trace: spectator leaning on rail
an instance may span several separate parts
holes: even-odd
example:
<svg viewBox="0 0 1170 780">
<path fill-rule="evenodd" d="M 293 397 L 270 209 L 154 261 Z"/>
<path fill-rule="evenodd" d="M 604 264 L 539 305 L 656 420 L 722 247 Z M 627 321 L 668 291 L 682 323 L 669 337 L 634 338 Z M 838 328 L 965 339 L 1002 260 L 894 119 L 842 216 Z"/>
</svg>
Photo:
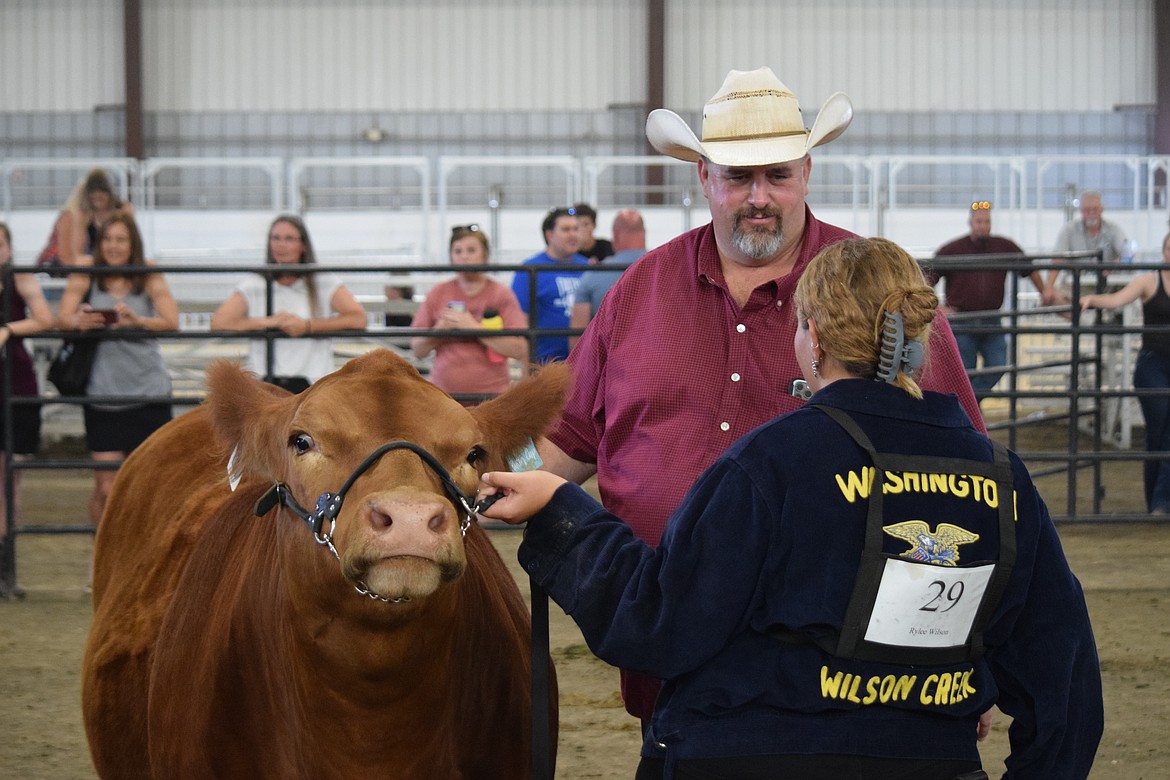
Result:
<svg viewBox="0 0 1170 780">
<path fill-rule="evenodd" d="M 33 362 L 25 347 L 24 339 L 54 326 L 54 318 L 35 276 L 29 273 L 8 274 L 13 258 L 10 229 L 0 221 L 0 301 L 7 283 L 12 280 L 12 289 L 8 291 L 8 309 L 0 313 L 0 402 L 10 380 L 13 396 L 34 397 L 39 394 Z M 38 452 L 40 443 L 41 419 L 39 405 L 22 405 L 11 406 L 13 460 L 21 461 Z M 19 520 L 21 511 L 21 470 L 12 472 L 14 519 Z M 0 579 L 0 599 L 23 595 L 23 590 Z M 0 560 L 8 532 L 7 517 L 0 517 Z M 4 416 L 0 413 L 0 442 L 6 434 Z M 0 445 L 0 477 L 4 474 L 4 450 Z M 0 478 L 0 507 L 4 506 L 5 486 Z M 12 367 L 11 380 L 6 379 L 8 366 Z"/>
<path fill-rule="evenodd" d="M 1088 189 L 1079 196 L 1081 219 L 1071 221 L 1062 226 L 1053 248 L 1054 253 L 1101 251 L 1103 264 L 1117 264 L 1125 253 L 1126 234 L 1117 224 L 1103 218 L 1103 205 L 1101 193 Z M 1057 269 L 1046 271 L 1043 298 L 1045 304 L 1063 303 L 1067 305 L 1072 284 L 1063 284 L 1059 289 L 1056 282 L 1061 272 Z M 1060 264 L 1062 260 L 1054 257 L 1053 264 Z"/>
<path fill-rule="evenodd" d="M 664 677 L 636 778 L 895 778 L 929 780 L 981 777 L 976 720 L 995 703 L 1012 718 L 1008 778 L 1085 778 L 1090 770 L 1104 724 L 1100 670 L 1084 595 L 1065 558 L 1055 528 L 1023 462 L 976 430 L 954 396 L 920 390 L 913 378 L 921 366 L 937 300 L 911 256 L 885 239 L 853 239 L 823 249 L 802 274 L 794 298 L 798 328 L 791 348 L 813 393 L 806 407 L 767 423 L 740 439 L 695 482 L 655 548 L 579 488 L 550 473 L 485 473 L 482 494 L 504 491 L 485 516 L 516 522 L 532 517 L 517 555 L 524 568 L 578 623 L 589 645 L 602 659 Z"/>
<path fill-rule="evenodd" d="M 416 336 L 411 339 L 411 352 L 420 359 L 434 352 L 435 356 L 429 375 L 430 381 L 450 394 L 497 394 L 506 391 L 511 383 L 507 357 L 527 362 L 529 344 L 524 336 L 492 336 L 497 329 L 527 329 L 527 319 L 509 288 L 489 278 L 483 270 L 467 268 L 459 270 L 455 278 L 433 286 L 414 316 L 411 326 L 420 329 L 472 331 L 477 335 L 445 336 Z M 455 267 L 487 265 L 490 255 L 489 241 L 478 225 L 454 226 L 449 244 L 450 261 Z"/>
<path fill-rule="evenodd" d="M 536 328 L 568 329 L 576 290 L 583 271 L 578 266 L 588 265 L 588 260 L 578 253 L 580 242 L 579 223 L 574 208 L 556 208 L 549 211 L 542 223 L 542 232 L 547 250 L 528 259 L 522 265 L 562 265 L 561 269 L 536 273 L 536 311 L 530 311 L 530 273 L 517 270 L 513 279 L 512 288 L 522 310 L 528 315 L 531 325 Z M 569 353 L 568 337 L 564 335 L 537 337 L 536 342 L 537 361 L 542 363 L 567 357 Z"/>
<path fill-rule="evenodd" d="M 839 92 L 828 99 L 809 130 L 805 130 L 796 98 L 767 67 L 748 72 L 732 71 L 705 109 L 701 142 L 674 112 L 658 109 L 647 120 L 647 137 L 660 152 L 695 163 L 713 221 L 648 252 L 614 284 L 569 360 L 576 378 L 561 420 L 539 445 L 545 468 L 578 483 L 595 474 L 605 508 L 628 520 L 637 537 L 656 544 L 671 513 L 699 474 L 739 437 L 768 420 L 802 405 L 788 390 L 801 373 L 791 348 L 796 322 L 791 299 L 801 273 L 819 249 L 854 235 L 816 219 L 806 204 L 812 147 L 831 141 L 844 131 L 852 117 L 851 101 Z M 933 362 L 922 381 L 924 388 L 956 393 L 975 426 L 982 427 L 980 412 L 949 328 L 941 316 L 932 334 Z M 659 687 L 656 679 L 623 671 L 623 698 L 631 715 L 649 717 Z"/>
<path fill-rule="evenodd" d="M 178 308 L 162 273 L 110 275 L 74 273 L 69 276 L 60 306 L 59 321 L 61 329 L 84 330 L 106 329 L 106 335 L 98 344 L 86 392 L 88 396 L 121 396 L 162 397 L 171 395 L 171 380 L 157 339 L 144 337 L 143 332 L 175 331 L 178 327 Z M 87 446 L 94 461 L 120 461 L 173 416 L 169 400 L 139 403 L 88 403 L 83 407 Z M 139 268 L 155 265 L 145 258 L 142 239 L 132 216 L 122 213 L 113 215 L 102 228 L 91 265 L 96 268 Z M 89 521 L 97 526 L 116 475 L 116 470 L 94 470 L 95 487 L 89 503 Z"/>
<path fill-rule="evenodd" d="M 928 281 L 933 285 L 941 278 L 946 280 L 944 312 L 949 315 L 954 312 L 989 312 L 989 316 L 964 320 L 956 330 L 955 337 L 964 366 L 969 370 L 978 368 L 978 357 L 982 355 L 984 369 L 1007 366 L 1007 340 L 1004 332 L 966 333 L 961 330 L 967 326 L 982 328 L 1001 328 L 1001 321 L 998 312 L 1004 302 L 1007 270 L 970 270 L 954 268 L 936 272 L 928 267 L 926 272 Z M 991 203 L 987 201 L 974 201 L 968 213 L 969 233 L 946 244 L 937 251 L 935 256 L 1012 255 L 999 260 L 1020 262 L 1019 276 L 1028 276 L 1038 291 L 1043 295 L 1044 281 L 1040 271 L 1034 270 L 1024 256 L 1024 251 L 1013 241 L 1005 237 L 991 234 Z M 979 400 L 995 386 L 1004 373 L 1000 371 L 980 374 L 970 379 Z"/>
<path fill-rule="evenodd" d="M 281 274 L 272 278 L 272 314 L 268 314 L 266 299 L 268 279 L 257 274 L 247 276 L 214 314 L 211 321 L 212 330 L 245 331 L 276 330 L 290 337 L 273 340 L 271 365 L 268 358 L 268 341 L 257 339 L 252 341 L 247 362 L 248 369 L 272 383 L 294 392 L 301 392 L 318 379 L 335 370 L 331 340 L 299 337 L 341 330 L 362 330 L 368 325 L 365 310 L 345 287 L 337 273 L 313 272 L 302 274 Z M 301 218 L 294 215 L 280 215 L 269 227 L 266 262 L 270 265 L 316 265 L 316 258 L 306 226 Z"/>
<path fill-rule="evenodd" d="M 613 254 L 596 265 L 628 266 L 640 258 L 646 251 L 645 225 L 642 216 L 636 209 L 624 209 L 615 216 L 613 227 Z M 605 295 L 621 275 L 625 268 L 606 270 L 586 271 L 580 280 L 574 302 L 570 327 L 583 329 L 591 320 Z M 569 336 L 570 348 L 574 347 L 579 337 Z"/>
<path fill-rule="evenodd" d="M 1150 331 L 1142 334 L 1141 347 L 1136 361 L 1133 382 L 1135 388 L 1162 391 L 1162 394 L 1139 396 L 1145 424 L 1147 452 L 1170 452 L 1170 338 L 1170 333 Z M 1170 233 L 1162 241 L 1162 261 L 1169 269 L 1139 274 L 1124 287 L 1114 293 L 1087 295 L 1081 298 L 1082 311 L 1091 308 L 1114 309 L 1140 299 L 1143 307 L 1143 325 L 1147 327 L 1166 327 L 1170 322 Z M 1145 460 L 1143 466 L 1144 486 L 1148 512 L 1157 515 L 1170 515 L 1170 459 Z"/>
</svg>

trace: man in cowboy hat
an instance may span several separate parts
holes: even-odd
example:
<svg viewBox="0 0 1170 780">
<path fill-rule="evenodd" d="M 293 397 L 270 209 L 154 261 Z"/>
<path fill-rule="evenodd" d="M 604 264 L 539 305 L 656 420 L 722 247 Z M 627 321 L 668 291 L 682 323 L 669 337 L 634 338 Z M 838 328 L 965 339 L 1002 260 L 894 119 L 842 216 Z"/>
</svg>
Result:
<svg viewBox="0 0 1170 780">
<path fill-rule="evenodd" d="M 579 483 L 596 474 L 603 504 L 616 515 L 628 519 L 636 535 L 653 545 L 658 542 L 666 521 L 700 473 L 744 433 L 804 403 L 791 395 L 792 381 L 802 376 L 792 347 L 796 324 L 791 298 L 800 275 L 819 249 L 855 234 L 816 220 L 805 203 L 811 166 L 810 149 L 840 136 L 852 118 L 851 102 L 840 92 L 827 100 L 809 131 L 804 126 L 796 98 L 767 67 L 752 71 L 731 71 L 717 94 L 705 105 L 702 142 L 673 111 L 653 110 L 647 121 L 647 137 L 661 153 L 695 163 L 713 220 L 649 252 L 616 282 L 569 358 L 576 379 L 562 418 L 539 447 L 546 469 Z M 981 427 L 979 409 L 948 326 L 939 317 L 931 343 L 932 356 L 921 383 L 924 388 L 958 393 L 968 415 Z M 658 681 L 623 671 L 622 690 L 628 712 L 644 720 L 652 714 Z"/>
</svg>

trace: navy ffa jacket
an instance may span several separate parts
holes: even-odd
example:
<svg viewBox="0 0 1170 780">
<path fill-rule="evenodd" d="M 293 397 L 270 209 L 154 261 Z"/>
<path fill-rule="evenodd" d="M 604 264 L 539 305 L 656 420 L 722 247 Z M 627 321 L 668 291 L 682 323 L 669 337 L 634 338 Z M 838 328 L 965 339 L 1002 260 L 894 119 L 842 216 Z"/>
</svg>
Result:
<svg viewBox="0 0 1170 780">
<path fill-rule="evenodd" d="M 1023 463 L 1012 454 L 1001 485 L 977 473 L 932 474 L 928 469 L 874 471 L 872 456 L 818 406 L 837 408 L 850 416 L 879 453 L 910 455 L 992 462 L 992 443 L 974 429 L 954 397 L 928 392 L 921 401 L 888 384 L 840 379 L 815 394 L 806 407 L 774 420 L 743 437 L 701 476 L 672 517 L 658 549 L 648 547 L 576 485 L 565 485 L 530 522 L 518 556 L 525 569 L 578 624 L 593 651 L 606 662 L 666 679 L 642 754 L 666 756 L 668 768 L 678 759 L 768 754 L 843 753 L 892 758 L 944 758 L 977 761 L 976 721 L 993 703 L 1013 718 L 1007 777 L 1086 778 L 1104 725 L 1100 671 L 1083 592 L 1067 564 L 1055 529 Z M 859 627 L 873 653 L 842 652 L 837 642 L 857 584 L 872 492 L 881 490 L 879 579 L 859 587 L 871 597 Z M 932 647 L 963 642 L 974 621 L 982 625 L 980 647 L 939 662 Z M 1014 543 L 1014 563 L 995 595 L 990 575 Z M 979 593 L 988 612 L 978 621 Z"/>
</svg>

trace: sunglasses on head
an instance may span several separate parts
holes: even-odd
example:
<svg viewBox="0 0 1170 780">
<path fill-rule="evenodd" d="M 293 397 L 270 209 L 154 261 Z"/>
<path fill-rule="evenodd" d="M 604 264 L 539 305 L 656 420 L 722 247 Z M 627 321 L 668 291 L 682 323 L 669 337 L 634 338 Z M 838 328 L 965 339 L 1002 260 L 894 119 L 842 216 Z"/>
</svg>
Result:
<svg viewBox="0 0 1170 780">
<path fill-rule="evenodd" d="M 475 223 L 465 225 L 452 227 L 452 235 L 454 235 L 465 232 L 477 232 L 480 230 L 480 226 Z"/>
</svg>

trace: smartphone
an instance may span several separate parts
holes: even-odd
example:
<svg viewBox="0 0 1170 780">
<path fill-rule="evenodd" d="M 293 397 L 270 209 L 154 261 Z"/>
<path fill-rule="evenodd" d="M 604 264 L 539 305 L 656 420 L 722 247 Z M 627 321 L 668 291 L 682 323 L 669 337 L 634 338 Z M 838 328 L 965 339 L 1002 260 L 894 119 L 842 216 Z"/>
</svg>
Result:
<svg viewBox="0 0 1170 780">
<path fill-rule="evenodd" d="M 462 301 L 449 301 L 447 304 L 447 308 L 451 310 L 455 311 L 466 312 L 466 303 Z"/>
<path fill-rule="evenodd" d="M 93 309 L 91 313 L 101 314 L 106 324 L 112 324 L 116 322 L 119 317 L 115 309 Z"/>
</svg>

